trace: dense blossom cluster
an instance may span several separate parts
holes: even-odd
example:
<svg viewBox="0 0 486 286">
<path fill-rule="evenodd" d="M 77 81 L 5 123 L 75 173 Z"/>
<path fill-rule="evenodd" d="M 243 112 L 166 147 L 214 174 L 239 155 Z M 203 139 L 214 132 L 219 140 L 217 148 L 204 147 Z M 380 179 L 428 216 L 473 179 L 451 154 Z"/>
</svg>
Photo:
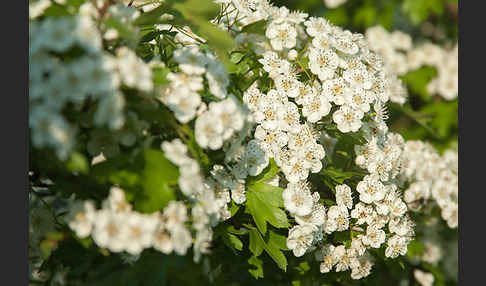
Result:
<svg viewBox="0 0 486 286">
<path fill-rule="evenodd" d="M 364 254 L 367 247 L 379 248 L 386 241 L 384 228 L 387 224 L 392 237 L 387 241 L 386 257 L 395 257 L 406 253 L 408 244 L 413 236 L 413 224 L 406 214 L 407 208 L 395 186 L 391 181 L 397 174 L 403 141 L 399 135 L 387 134 L 385 102 L 393 98 L 402 98 L 392 86 L 398 84 L 384 73 L 380 57 L 369 49 L 362 35 L 343 30 L 330 24 L 327 20 L 269 5 L 266 1 L 259 1 L 252 7 L 242 7 L 232 2 L 237 11 L 229 14 L 221 25 L 231 26 L 240 37 L 250 42 L 256 40 L 260 48 L 257 53 L 264 57 L 259 60 L 275 86 L 263 93 L 255 82 L 244 94 L 243 100 L 251 111 L 256 124 L 254 139 L 249 142 L 247 149 L 253 153 L 257 167 L 249 170 L 249 175 L 258 175 L 268 164 L 269 158 L 273 158 L 288 182 L 283 193 L 284 206 L 298 223 L 290 229 L 286 243 L 296 256 L 302 256 L 315 245 L 323 241 L 323 236 L 352 228 L 357 234 L 350 248 L 340 245 L 330 249 L 327 241 L 321 272 L 328 272 L 336 265 L 336 271 L 352 270 L 352 278 L 359 279 L 368 275 L 372 264 Z M 336 187 L 336 204 L 327 208 L 319 201 L 319 192 L 312 192 L 307 179 L 310 173 L 318 173 L 322 168 L 322 161 L 326 155 L 323 145 L 319 143 L 320 134 L 317 127 L 324 122 L 334 122 L 340 132 L 345 133 L 363 130 L 374 144 L 377 152 L 369 154 L 369 160 L 359 159 L 370 174 L 357 186 L 360 202 L 353 207 L 353 191 L 345 184 Z M 266 20 L 265 39 L 243 33 L 238 34 L 238 24 L 244 26 L 259 20 Z M 301 63 L 308 59 L 308 71 Z M 404 87 L 398 82 L 399 87 L 403 93 Z M 239 21 L 236 15 L 245 15 Z M 306 78 L 301 74 L 303 70 L 306 74 Z"/>
<path fill-rule="evenodd" d="M 458 224 L 458 152 L 451 149 L 446 151 L 441 156 L 430 144 L 419 141 L 408 141 L 405 145 L 403 155 L 404 160 L 400 177 L 401 180 L 408 182 L 408 187 L 404 192 L 404 199 L 411 210 L 418 210 L 432 200 L 435 201 L 441 210 L 441 216 L 447 223 L 449 227 L 456 228 Z"/>
<path fill-rule="evenodd" d="M 437 94 L 447 100 L 452 100 L 456 98 L 458 94 L 458 44 L 451 48 L 442 47 L 432 43 L 428 43 L 414 44 L 410 35 L 398 30 L 389 32 L 381 26 L 375 26 L 367 29 L 366 34 L 366 39 L 372 49 L 380 54 L 384 59 L 385 68 L 389 74 L 400 76 L 417 69 L 423 66 L 431 66 L 437 69 L 437 76 L 428 83 L 427 90 L 432 94 Z"/>
<path fill-rule="evenodd" d="M 186 207 L 183 203 L 172 200 L 162 213 L 144 214 L 132 210 L 132 205 L 127 201 L 123 190 L 117 187 L 112 187 L 109 196 L 103 203 L 101 209 L 96 209 L 94 203 L 90 201 L 75 201 L 71 207 L 66 219 L 69 225 L 75 232 L 78 237 L 83 238 L 91 235 L 96 244 L 113 252 L 120 252 L 125 251 L 133 255 L 139 255 L 144 248 L 152 247 L 165 253 L 173 252 L 183 256 L 192 243 L 192 236 L 185 224 L 188 219 Z"/>
</svg>

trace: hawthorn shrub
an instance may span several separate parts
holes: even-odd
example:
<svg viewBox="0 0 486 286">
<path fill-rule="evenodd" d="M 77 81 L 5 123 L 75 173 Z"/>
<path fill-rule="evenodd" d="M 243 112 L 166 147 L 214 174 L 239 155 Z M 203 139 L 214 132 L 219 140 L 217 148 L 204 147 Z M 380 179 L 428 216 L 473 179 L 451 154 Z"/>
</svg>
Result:
<svg viewBox="0 0 486 286">
<path fill-rule="evenodd" d="M 454 251 L 458 221 L 457 150 L 438 151 L 428 141 L 406 140 L 388 126 L 388 105 L 403 109 L 409 94 L 398 73 L 393 72 L 379 50 L 370 46 L 366 37 L 334 25 L 325 18 L 276 6 L 267 1 L 208 0 L 124 1 L 37 1 L 30 4 L 29 40 L 30 220 L 30 283 L 49 285 L 178 285 L 182 284 L 239 285 L 387 285 L 391 283 L 454 284 L 458 263 L 444 253 Z"/>
</svg>

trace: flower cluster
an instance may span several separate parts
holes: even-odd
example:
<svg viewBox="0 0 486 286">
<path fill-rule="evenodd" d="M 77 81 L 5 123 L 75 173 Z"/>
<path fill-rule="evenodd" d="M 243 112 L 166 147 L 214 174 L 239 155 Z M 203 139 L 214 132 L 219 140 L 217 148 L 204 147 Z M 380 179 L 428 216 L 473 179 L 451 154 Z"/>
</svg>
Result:
<svg viewBox="0 0 486 286">
<path fill-rule="evenodd" d="M 96 12 L 91 4 L 87 3 L 80 6 L 80 13 L 75 16 L 68 16 L 56 18 L 47 18 L 41 21 L 30 21 L 29 26 L 29 104 L 30 109 L 29 126 L 32 131 L 32 142 L 35 147 L 51 147 L 56 150 L 59 157 L 65 158 L 73 147 L 78 126 L 65 116 L 66 108 L 73 108 L 77 111 L 89 110 L 94 103 L 87 105 L 86 100 L 90 99 L 96 103 L 93 121 L 94 126 L 106 126 L 113 130 L 117 130 L 123 127 L 125 120 L 123 112 L 125 100 L 121 91 L 122 86 L 136 89 L 142 92 L 149 92 L 153 89 L 152 74 L 150 67 L 137 57 L 133 51 L 125 47 L 118 48 L 114 56 L 102 50 L 102 33 L 98 29 L 92 15 Z M 134 8 L 114 6 L 109 9 L 112 14 L 117 15 L 120 11 L 137 12 Z"/>
<path fill-rule="evenodd" d="M 430 144 L 419 141 L 408 141 L 405 145 L 403 155 L 403 164 L 400 176 L 402 180 L 408 182 L 408 187 L 404 193 L 404 199 L 411 210 L 418 210 L 432 200 L 435 201 L 440 208 L 442 217 L 447 223 L 450 228 L 456 228 L 458 224 L 458 152 L 451 149 L 446 151 L 441 156 Z"/>
<path fill-rule="evenodd" d="M 174 53 L 174 60 L 179 64 L 180 72 L 176 73 L 171 72 L 166 76 L 170 83 L 162 92 L 160 99 L 174 114 L 177 120 L 182 123 L 187 123 L 195 118 L 195 135 L 197 143 L 203 148 L 208 148 L 214 150 L 219 149 L 223 146 L 223 142 L 242 129 L 247 119 L 247 114 L 234 96 L 226 93 L 229 82 L 229 77 L 223 65 L 212 54 L 200 52 L 198 46 L 177 49 Z M 222 100 L 208 104 L 203 102 L 200 93 L 208 91 L 210 95 Z M 208 83 L 205 91 L 204 83 Z"/>
<path fill-rule="evenodd" d="M 91 235 L 95 243 L 102 248 L 106 248 L 113 252 L 120 252 L 124 251 L 132 255 L 139 255 L 143 249 L 151 247 L 165 253 L 173 252 L 183 256 L 192 243 L 192 237 L 188 228 L 185 224 L 188 219 L 186 206 L 182 202 L 171 201 L 162 213 L 144 214 L 132 210 L 132 205 L 126 201 L 124 191 L 117 187 L 112 187 L 108 198 L 104 201 L 101 209 L 97 210 L 92 201 L 75 201 L 66 219 L 79 238 L 83 238 Z"/>
<path fill-rule="evenodd" d="M 389 74 L 400 76 L 424 66 L 431 66 L 437 69 L 437 76 L 428 83 L 427 90 L 432 94 L 438 94 L 446 100 L 452 100 L 456 98 L 458 93 L 458 48 L 457 44 L 451 49 L 430 43 L 414 44 L 410 35 L 398 30 L 389 32 L 381 26 L 375 26 L 367 29 L 366 34 L 366 38 L 371 48 L 383 57 L 386 70 Z"/>
<path fill-rule="evenodd" d="M 362 35 L 349 32 L 334 26 L 323 18 L 310 17 L 306 14 L 272 6 L 265 1 L 256 1 L 255 6 L 242 8 L 234 3 L 237 14 L 243 14 L 252 21 L 240 21 L 230 12 L 226 21 L 219 25 L 233 28 L 243 44 L 254 41 L 253 46 L 258 46 L 256 53 L 262 56 L 259 60 L 272 83 L 270 89 L 262 89 L 256 82 L 245 91 L 243 100 L 251 111 L 256 125 L 254 137 L 246 147 L 245 159 L 249 175 L 258 175 L 269 163 L 269 159 L 274 159 L 288 183 L 283 193 L 284 207 L 298 223 L 289 230 L 287 246 L 297 256 L 302 256 L 327 235 L 352 228 L 356 235 L 350 248 L 340 245 L 326 250 L 325 258 L 321 265 L 322 272 L 328 272 L 336 265 L 336 272 L 351 269 L 353 280 L 368 276 L 372 263 L 364 254 L 367 247 L 379 248 L 386 241 L 384 228 L 387 224 L 392 236 L 387 242 L 386 257 L 395 257 L 406 253 L 408 244 L 413 236 L 413 224 L 406 214 L 407 208 L 395 186 L 391 181 L 398 173 L 403 140 L 399 135 L 387 133 L 385 104 L 389 99 L 400 97 L 392 87 L 398 85 L 384 71 L 380 57 L 369 49 Z M 353 206 L 353 192 L 347 184 L 336 186 L 336 205 L 325 207 L 320 200 L 319 192 L 313 192 L 307 180 L 310 173 L 319 173 L 323 167 L 322 162 L 326 155 L 325 148 L 319 142 L 322 132 L 318 131 L 320 125 L 335 122 L 338 131 L 344 133 L 364 131 L 370 141 L 366 147 L 357 146 L 361 151 L 357 164 L 370 172 L 356 187 L 361 202 Z M 238 33 L 239 28 L 258 20 L 266 21 L 264 38 L 244 33 Z M 371 149 L 368 156 L 366 148 Z"/>
</svg>

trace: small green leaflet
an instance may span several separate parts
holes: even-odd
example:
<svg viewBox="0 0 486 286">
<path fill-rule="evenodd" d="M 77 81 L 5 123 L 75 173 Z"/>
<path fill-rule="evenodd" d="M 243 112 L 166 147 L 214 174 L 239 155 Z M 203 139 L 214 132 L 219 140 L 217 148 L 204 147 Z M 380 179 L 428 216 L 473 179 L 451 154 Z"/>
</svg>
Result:
<svg viewBox="0 0 486 286">
<path fill-rule="evenodd" d="M 245 212 L 251 214 L 258 228 L 262 234 L 265 234 L 267 230 L 266 222 L 278 228 L 285 228 L 289 226 L 287 216 L 284 210 L 282 209 L 283 205 L 282 193 L 284 189 L 263 183 L 256 183 L 248 186 L 247 199 Z"/>
<path fill-rule="evenodd" d="M 269 255 L 277 264 L 282 270 L 286 271 L 287 265 L 287 259 L 281 250 L 289 250 L 286 246 L 286 240 L 285 236 L 277 234 L 271 231 L 269 231 L 268 241 L 266 243 L 265 241 L 258 230 L 258 229 L 249 225 L 244 225 L 249 229 L 250 239 L 250 250 L 255 256 L 259 256 L 264 249 Z"/>
<path fill-rule="evenodd" d="M 145 159 L 145 167 L 142 173 L 142 186 L 143 188 L 142 197 L 137 200 L 135 205 L 138 210 L 149 213 L 159 210 L 166 206 L 169 202 L 171 200 L 175 199 L 175 195 L 174 191 L 170 186 L 170 184 L 176 184 L 179 174 L 178 168 L 165 158 L 164 153 L 161 151 L 153 149 L 146 150 L 144 155 Z"/>
<path fill-rule="evenodd" d="M 256 279 L 265 277 L 264 276 L 263 274 L 263 270 L 262 266 L 263 262 L 256 256 L 252 256 L 248 261 L 249 264 L 254 266 L 257 268 L 255 269 L 248 269 L 249 273 Z"/>
</svg>

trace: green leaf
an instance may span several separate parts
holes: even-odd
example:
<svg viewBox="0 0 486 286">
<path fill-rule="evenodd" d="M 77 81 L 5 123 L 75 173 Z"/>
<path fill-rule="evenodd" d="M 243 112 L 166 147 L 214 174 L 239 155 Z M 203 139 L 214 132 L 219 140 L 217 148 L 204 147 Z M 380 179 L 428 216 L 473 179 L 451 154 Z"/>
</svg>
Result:
<svg viewBox="0 0 486 286">
<path fill-rule="evenodd" d="M 402 81 L 409 87 L 410 91 L 417 94 L 421 96 L 422 99 L 426 101 L 430 100 L 430 95 L 427 90 L 427 86 L 432 78 L 436 77 L 437 73 L 436 68 L 425 66 L 415 70 L 407 73 L 401 77 Z"/>
<path fill-rule="evenodd" d="M 285 228 L 289 226 L 286 214 L 280 207 L 283 207 L 282 188 L 276 187 L 263 183 L 257 183 L 252 185 L 248 186 L 246 208 L 246 212 L 251 214 L 257 226 L 261 233 L 265 234 L 267 229 L 266 222 L 268 222 L 272 225 L 278 228 Z"/>
<path fill-rule="evenodd" d="M 44 11 L 43 16 L 48 17 L 59 17 L 70 16 L 70 14 L 67 9 L 67 8 L 58 4 L 54 3 L 53 3 Z"/>
<path fill-rule="evenodd" d="M 253 228 L 249 228 L 249 248 L 252 253 L 256 256 L 259 256 L 262 252 L 264 248 L 265 243 L 263 239 L 259 233 L 258 230 L 252 227 Z"/>
<path fill-rule="evenodd" d="M 96 164 L 92 166 L 90 174 L 97 179 L 98 182 L 105 183 L 116 184 L 123 188 L 127 188 L 134 187 L 138 186 L 140 182 L 140 176 L 139 172 L 143 167 L 143 157 L 140 156 L 133 158 L 128 155 L 121 155 L 114 158 L 110 158 L 100 163 Z"/>
<path fill-rule="evenodd" d="M 167 78 L 167 76 L 171 69 L 167 68 L 156 67 L 152 69 L 153 79 L 155 84 L 158 85 L 162 85 L 167 84 L 170 82 Z"/>
<path fill-rule="evenodd" d="M 139 26 L 148 25 L 165 22 L 166 21 L 161 21 L 160 17 L 165 13 L 169 11 L 170 6 L 165 3 L 163 3 L 158 7 L 148 12 L 146 12 L 142 14 L 134 20 L 133 24 Z"/>
<path fill-rule="evenodd" d="M 282 270 L 286 271 L 287 264 L 287 260 L 281 249 L 287 250 L 287 247 L 282 245 L 284 243 L 285 237 L 269 231 L 269 237 L 267 243 L 263 238 L 257 228 L 246 225 L 249 230 L 250 240 L 250 250 L 255 256 L 259 256 L 263 249 L 273 259 Z"/>
<path fill-rule="evenodd" d="M 166 206 L 170 201 L 175 199 L 174 189 L 169 185 L 173 184 L 177 184 L 177 180 L 179 176 L 179 169 L 174 165 L 165 157 L 163 152 L 155 149 L 149 149 L 144 152 L 145 163 L 145 167 L 142 173 L 142 184 L 143 190 L 142 197 L 136 201 L 136 209 L 149 213 L 160 210 Z"/>
<path fill-rule="evenodd" d="M 411 258 L 415 257 L 416 256 L 420 256 L 423 254 L 424 248 L 424 244 L 416 240 L 412 240 L 408 245 L 407 255 Z"/>
<path fill-rule="evenodd" d="M 373 4 L 369 1 L 367 1 L 367 3 L 359 9 L 358 10 L 354 17 L 353 21 L 354 25 L 358 26 L 369 27 L 373 25 L 374 24 L 377 17 L 377 12 Z"/>
<path fill-rule="evenodd" d="M 76 172 L 84 174 L 87 174 L 89 171 L 89 165 L 88 161 L 85 156 L 78 152 L 73 152 L 70 157 L 68 162 L 67 163 L 67 168 L 72 172 Z"/>
<path fill-rule="evenodd" d="M 424 21 L 428 18 L 430 14 L 436 14 L 441 15 L 443 12 L 444 0 L 429 0 L 425 1 L 421 0 L 405 0 L 402 5 L 403 11 L 407 14 L 414 25 L 418 25 Z"/>
<path fill-rule="evenodd" d="M 294 267 L 299 273 L 300 275 L 304 275 L 309 269 L 310 271 L 310 267 L 307 261 L 302 261 L 304 262 L 299 263 L 299 265 Z"/>
<path fill-rule="evenodd" d="M 208 46 L 214 48 L 216 54 L 223 63 L 228 71 L 236 69 L 235 64 L 231 62 L 228 54 L 235 46 L 235 42 L 229 33 L 219 28 L 208 20 L 212 18 L 217 14 L 219 6 L 209 0 L 189 0 L 183 3 L 177 3 L 173 5 L 174 9 L 181 13 L 193 31 L 208 41 L 207 42 Z"/>
<path fill-rule="evenodd" d="M 227 232 L 224 232 L 222 235 L 223 241 L 229 248 L 233 250 L 236 249 L 241 251 L 243 247 L 243 244 L 240 239 L 236 236 Z"/>
<path fill-rule="evenodd" d="M 269 165 L 257 176 L 252 177 L 250 176 L 248 180 L 247 179 L 248 184 L 258 183 L 260 182 L 264 182 L 271 179 L 275 176 L 276 176 L 280 169 L 276 164 L 273 158 L 271 158 L 269 162 Z"/>
<path fill-rule="evenodd" d="M 248 270 L 249 272 L 255 279 L 262 278 L 264 277 L 263 272 L 263 268 L 262 266 L 263 262 L 256 256 L 252 256 L 248 261 L 249 264 L 254 266 L 257 268 L 255 269 L 250 269 Z"/>
<path fill-rule="evenodd" d="M 444 101 L 431 103 L 425 106 L 421 110 L 421 112 L 429 114 L 433 117 L 429 123 L 431 127 L 437 130 L 438 135 L 442 138 L 447 138 L 450 131 L 458 127 L 458 120 L 457 116 L 458 108 L 458 104 L 457 99 L 456 101 L 450 102 Z"/>
<path fill-rule="evenodd" d="M 347 24 L 348 20 L 348 16 L 346 10 L 347 9 L 342 6 L 335 9 L 330 10 L 329 12 L 325 14 L 325 18 L 329 20 L 332 23 L 339 26 Z"/>
<path fill-rule="evenodd" d="M 263 34 L 265 33 L 266 24 L 267 24 L 266 20 L 261 20 L 256 22 L 255 22 L 245 26 L 242 30 L 241 32 L 244 33 Z"/>
</svg>

